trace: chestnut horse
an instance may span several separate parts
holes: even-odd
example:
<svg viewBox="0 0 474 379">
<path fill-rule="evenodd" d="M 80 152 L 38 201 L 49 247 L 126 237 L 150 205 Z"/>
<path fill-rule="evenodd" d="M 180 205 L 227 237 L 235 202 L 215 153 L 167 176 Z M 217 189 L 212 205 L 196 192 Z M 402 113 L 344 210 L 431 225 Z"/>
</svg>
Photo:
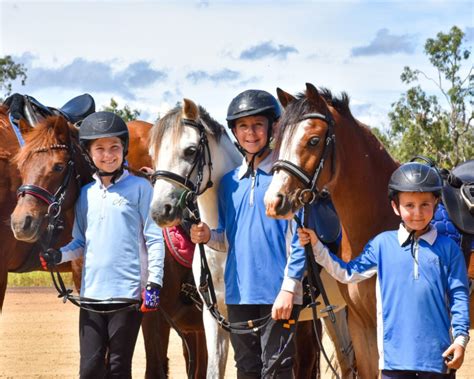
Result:
<svg viewBox="0 0 474 379">
<path fill-rule="evenodd" d="M 91 181 L 91 172 L 78 144 L 78 130 L 61 117 L 53 116 L 29 130 L 24 130 L 26 143 L 15 158 L 20 167 L 22 183 L 40 187 L 54 194 L 67 177 L 68 160 L 73 159 L 75 171 L 64 192 L 65 199 L 61 209 L 73 218 L 73 205 L 79 193 L 81 183 L 74 178 L 78 177 L 83 178 L 83 182 Z M 181 281 L 185 281 L 191 274 L 191 270 L 176 263 L 166 248 L 164 272 L 166 278 L 181 278 L 176 286 L 169 286 L 174 282 L 170 280 L 164 282 L 161 294 L 161 312 L 151 312 L 144 315 L 142 326 L 147 359 L 146 378 L 165 378 L 168 370 L 166 357 L 169 338 L 170 325 L 164 314 L 170 315 L 171 322 L 175 324 L 189 347 L 197 357 L 196 361 L 205 369 L 207 360 L 203 326 L 200 320 L 200 312 L 192 305 L 183 306 L 179 296 Z M 17 238 L 34 243 L 43 233 L 46 226 L 44 215 L 48 209 L 48 204 L 39 197 L 31 196 L 27 191 L 28 195 L 19 197 L 16 207 L 11 217 L 12 228 Z M 130 139 L 127 161 L 130 170 L 135 173 L 142 167 L 150 167 L 151 161 L 148 151 L 148 136 L 152 125 L 142 121 L 133 121 L 128 123 Z M 71 228 L 69 223 L 64 231 L 70 240 Z M 198 366 L 195 372 L 200 373 Z M 189 358 L 185 349 L 185 357 Z"/>
<path fill-rule="evenodd" d="M 7 284 L 8 276 L 8 272 L 26 272 L 40 269 L 40 264 L 38 254 L 40 249 L 39 245 L 29 243 L 15 239 L 10 226 L 10 216 L 16 204 L 17 195 L 16 192 L 21 182 L 20 174 L 16 164 L 13 159 L 20 149 L 20 144 L 19 140 L 10 124 L 9 115 L 9 108 L 4 105 L 0 105 L 0 233 L 2 240 L 0 247 L 0 312 L 3 305 Z M 66 243 L 69 237 L 67 233 L 64 232 L 60 234 L 57 243 L 57 247 L 61 244 Z M 60 271 L 71 271 L 71 262 L 60 266 Z M 24 133 L 31 127 L 22 119 L 20 126 Z M 65 217 L 66 227 L 72 228 L 72 217 Z M 81 282 L 77 280 L 80 275 L 75 275 L 73 269 L 73 276 L 77 285 Z"/>
<path fill-rule="evenodd" d="M 345 93 L 339 98 L 334 97 L 328 90 L 318 91 L 312 84 L 306 84 L 306 92 L 295 97 L 277 88 L 278 97 L 285 110 L 280 122 L 280 133 L 276 140 L 280 160 L 286 162 L 286 167 L 275 165 L 276 171 L 265 198 L 267 215 L 277 218 L 291 218 L 304 202 L 312 199 L 308 187 L 314 182 L 316 196 L 323 189 L 328 189 L 341 222 L 343 232 L 340 253 L 343 260 L 349 261 L 360 253 L 367 242 L 378 233 L 390 229 L 396 229 L 398 221 L 390 206 L 387 196 L 387 187 L 390 176 L 398 165 L 368 128 L 353 117 L 350 111 L 348 98 Z M 369 379 L 378 378 L 378 357 L 376 327 L 376 310 L 375 277 L 357 284 L 339 285 L 348 305 L 348 320 L 360 378 Z M 295 173 L 299 168 L 302 174 Z"/>
</svg>

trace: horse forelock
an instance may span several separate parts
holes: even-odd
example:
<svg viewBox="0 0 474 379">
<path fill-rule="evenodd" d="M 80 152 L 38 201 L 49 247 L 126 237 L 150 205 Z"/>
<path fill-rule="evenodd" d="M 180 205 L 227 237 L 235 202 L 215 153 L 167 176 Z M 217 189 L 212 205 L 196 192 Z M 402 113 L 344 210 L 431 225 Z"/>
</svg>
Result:
<svg viewBox="0 0 474 379">
<path fill-rule="evenodd" d="M 153 152 L 153 160 L 156 161 L 158 154 L 159 148 L 163 140 L 164 136 L 171 132 L 171 141 L 173 145 L 177 145 L 184 131 L 184 126 L 182 122 L 182 106 L 177 106 L 169 111 L 161 118 L 157 121 L 151 130 L 150 139 L 150 147 Z M 225 131 L 224 127 L 211 117 L 207 111 L 201 106 L 199 106 L 199 111 L 200 115 L 198 120 L 192 120 L 202 124 L 207 134 L 214 137 L 218 142 Z"/>
<path fill-rule="evenodd" d="M 288 133 L 289 135 L 293 135 L 299 123 L 304 115 L 314 112 L 327 113 L 327 111 L 322 109 L 315 109 L 314 105 L 309 101 L 305 93 L 299 93 L 295 96 L 295 100 L 289 103 L 285 109 L 280 119 L 277 127 L 278 131 L 275 142 L 276 152 L 280 150 L 283 137 L 283 134 Z M 343 91 L 339 97 L 334 96 L 330 90 L 325 88 L 320 88 L 318 91 L 327 105 L 340 114 L 353 119 L 349 106 L 350 100 L 348 94 Z"/>
<path fill-rule="evenodd" d="M 50 116 L 40 122 L 29 132 L 24 136 L 25 144 L 14 158 L 14 162 L 19 166 L 20 170 L 23 166 L 32 156 L 37 150 L 48 148 L 54 145 L 70 144 L 70 141 L 61 140 L 56 133 L 56 127 L 57 123 L 64 123 L 63 126 L 69 128 L 69 135 L 73 137 L 77 137 L 77 130 L 71 125 L 61 116 Z"/>
</svg>

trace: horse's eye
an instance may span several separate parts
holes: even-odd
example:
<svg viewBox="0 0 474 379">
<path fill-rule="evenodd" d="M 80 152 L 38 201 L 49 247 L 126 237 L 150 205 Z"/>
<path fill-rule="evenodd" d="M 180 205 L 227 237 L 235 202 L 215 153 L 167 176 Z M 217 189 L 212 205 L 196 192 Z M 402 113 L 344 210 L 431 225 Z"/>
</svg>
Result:
<svg viewBox="0 0 474 379">
<path fill-rule="evenodd" d="M 314 147 L 315 146 L 319 143 L 320 139 L 319 137 L 313 137 L 309 139 L 308 144 L 310 147 Z"/>
<path fill-rule="evenodd" d="M 53 167 L 53 171 L 56 172 L 60 172 L 64 169 L 64 165 L 62 164 L 55 164 Z"/>
<path fill-rule="evenodd" d="M 184 156 L 187 158 L 193 157 L 196 153 L 197 150 L 196 147 L 192 146 L 187 148 L 184 150 Z"/>
</svg>

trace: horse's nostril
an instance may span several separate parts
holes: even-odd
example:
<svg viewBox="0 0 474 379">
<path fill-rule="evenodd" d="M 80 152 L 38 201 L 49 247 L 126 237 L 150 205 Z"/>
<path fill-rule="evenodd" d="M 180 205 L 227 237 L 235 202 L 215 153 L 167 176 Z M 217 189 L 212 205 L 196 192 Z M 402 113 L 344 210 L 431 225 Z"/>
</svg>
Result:
<svg viewBox="0 0 474 379">
<path fill-rule="evenodd" d="M 286 197 L 282 194 L 278 193 L 276 196 L 275 206 L 277 210 L 284 208 L 285 202 Z"/>
<path fill-rule="evenodd" d="M 172 206 L 169 204 L 165 204 L 164 207 L 164 212 L 163 212 L 166 217 L 171 215 L 172 210 Z"/>
<path fill-rule="evenodd" d="M 31 228 L 31 226 L 33 219 L 32 217 L 28 215 L 28 216 L 25 217 L 24 225 L 24 229 L 26 230 Z"/>
</svg>

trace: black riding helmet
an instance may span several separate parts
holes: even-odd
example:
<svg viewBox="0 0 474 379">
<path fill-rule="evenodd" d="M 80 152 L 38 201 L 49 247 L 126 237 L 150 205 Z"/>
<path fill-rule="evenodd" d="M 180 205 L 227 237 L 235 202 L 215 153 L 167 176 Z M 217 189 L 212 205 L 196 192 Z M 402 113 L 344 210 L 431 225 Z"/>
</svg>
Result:
<svg viewBox="0 0 474 379">
<path fill-rule="evenodd" d="M 115 181 L 123 172 L 123 166 L 125 162 L 125 157 L 128 153 L 129 137 L 128 129 L 123 119 L 111 112 L 101 111 L 92 114 L 86 117 L 81 123 L 79 131 L 79 138 L 80 144 L 93 168 L 98 172 L 99 176 L 112 176 L 112 183 L 115 183 Z M 108 137 L 119 137 L 123 144 L 123 159 L 121 167 L 117 170 L 111 173 L 102 171 L 97 169 L 89 155 L 88 150 L 90 142 L 100 138 L 106 138 Z"/>
<path fill-rule="evenodd" d="M 267 117 L 269 126 L 267 136 L 267 142 L 264 148 L 253 156 L 254 157 L 263 153 L 269 145 L 272 134 L 272 124 L 279 119 L 281 112 L 280 106 L 277 100 L 268 92 L 261 90 L 250 89 L 238 94 L 231 102 L 228 108 L 226 120 L 227 120 L 228 126 L 234 134 L 235 121 L 240 118 L 248 116 L 261 115 Z M 243 149 L 239 146 L 242 151 Z"/>
<path fill-rule="evenodd" d="M 126 125 L 122 118 L 111 112 L 101 111 L 92 114 L 86 117 L 81 123 L 79 131 L 79 138 L 81 146 L 87 151 L 88 144 L 93 140 L 109 137 L 118 137 L 122 140 L 124 147 L 124 157 L 127 155 L 129 142 L 129 133 Z"/>
<path fill-rule="evenodd" d="M 388 187 L 388 195 L 390 200 L 393 200 L 399 192 L 432 192 L 436 197 L 440 197 L 442 186 L 442 180 L 440 175 L 434 168 L 422 163 L 414 162 L 410 162 L 402 165 L 394 171 L 390 179 Z"/>
</svg>

